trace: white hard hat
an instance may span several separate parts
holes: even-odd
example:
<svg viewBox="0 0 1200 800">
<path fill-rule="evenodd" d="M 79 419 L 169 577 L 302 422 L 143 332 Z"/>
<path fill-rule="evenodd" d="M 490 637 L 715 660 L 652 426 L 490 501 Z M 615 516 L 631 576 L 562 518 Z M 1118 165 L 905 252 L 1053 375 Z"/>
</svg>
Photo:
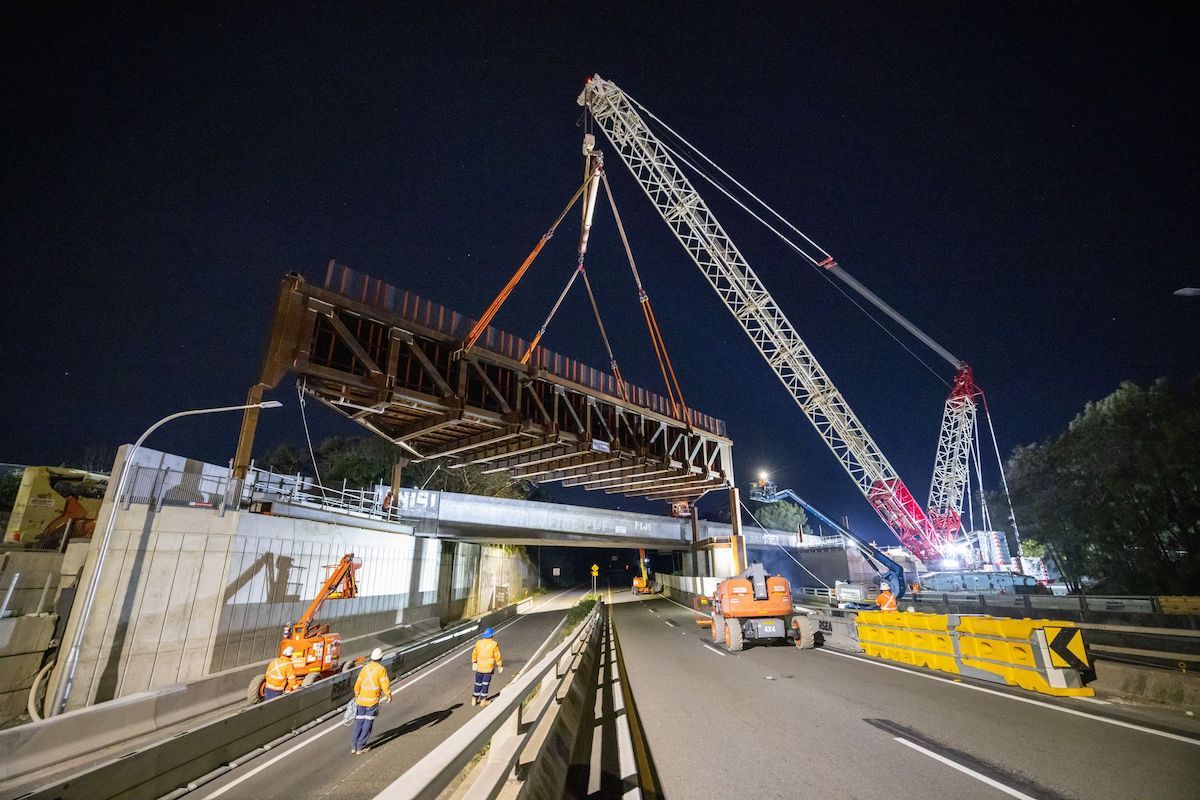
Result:
<svg viewBox="0 0 1200 800">
<path fill-rule="evenodd" d="M 290 645 L 283 648 L 282 655 L 286 657 L 292 656 L 294 652 L 294 648 Z"/>
<path fill-rule="evenodd" d="M 377 647 L 372 651 L 371 656 L 371 661 L 378 661 L 382 659 L 383 652 L 382 649 Z"/>
<path fill-rule="evenodd" d="M 889 584 L 885 582 L 881 582 L 880 585 L 880 589 L 890 591 L 891 589 L 890 585 Z"/>
</svg>

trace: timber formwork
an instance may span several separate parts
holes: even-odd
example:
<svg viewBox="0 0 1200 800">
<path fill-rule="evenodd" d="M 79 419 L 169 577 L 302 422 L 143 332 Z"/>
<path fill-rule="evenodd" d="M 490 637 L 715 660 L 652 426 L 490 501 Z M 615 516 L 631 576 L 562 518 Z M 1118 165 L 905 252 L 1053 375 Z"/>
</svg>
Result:
<svg viewBox="0 0 1200 800">
<path fill-rule="evenodd" d="M 686 421 L 673 415 L 667 399 L 632 385 L 618 386 L 613 376 L 543 348 L 536 348 L 528 364 L 520 363 L 528 343 L 491 327 L 469 351 L 461 348 L 474 320 L 331 261 L 323 289 L 310 284 L 294 272 L 285 277 L 279 293 L 260 382 L 251 391 L 251 403 L 293 372 L 305 393 L 397 445 L 409 460 L 447 458 L 451 469 L 477 464 L 486 473 L 505 472 L 513 477 L 651 499 L 693 501 L 709 491 L 730 485 L 732 448 L 722 421 L 688 409 Z M 248 462 L 256 413 L 250 413 L 235 460 L 242 475 Z"/>
</svg>

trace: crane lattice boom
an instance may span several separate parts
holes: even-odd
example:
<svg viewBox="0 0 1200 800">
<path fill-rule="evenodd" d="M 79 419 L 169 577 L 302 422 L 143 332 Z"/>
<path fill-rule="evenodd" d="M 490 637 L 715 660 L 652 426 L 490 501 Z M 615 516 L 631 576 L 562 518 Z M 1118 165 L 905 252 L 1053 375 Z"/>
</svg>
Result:
<svg viewBox="0 0 1200 800">
<path fill-rule="evenodd" d="M 727 307 L 881 518 L 909 550 L 928 563 L 940 558 L 946 538 L 925 513 L 856 415 L 661 141 L 650 130 L 629 99 L 616 85 L 597 76 L 589 80 L 578 102 L 587 107 L 650 200 Z"/>
</svg>

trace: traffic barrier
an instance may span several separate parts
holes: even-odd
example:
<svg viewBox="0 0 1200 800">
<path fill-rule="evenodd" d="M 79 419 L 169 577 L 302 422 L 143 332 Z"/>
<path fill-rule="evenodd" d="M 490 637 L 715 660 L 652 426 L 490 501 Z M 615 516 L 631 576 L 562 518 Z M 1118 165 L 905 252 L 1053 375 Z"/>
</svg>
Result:
<svg viewBox="0 0 1200 800">
<path fill-rule="evenodd" d="M 864 610 L 856 613 L 856 626 L 861 647 L 868 655 L 963 676 L 1004 683 L 1045 694 L 1059 696 L 1093 696 L 1095 691 L 1083 685 L 1081 673 L 1091 670 L 1081 630 L 1072 623 L 1053 620 L 1012 620 L 979 615 L 931 614 Z"/>
<path fill-rule="evenodd" d="M 1200 616 L 1200 596 L 1158 596 L 1157 600 L 1161 613 L 1167 614 Z"/>
<path fill-rule="evenodd" d="M 154 744 L 71 771 L 20 796 L 25 800 L 59 800 L 120 798 L 124 800 L 153 800 L 191 783 L 202 783 L 226 769 L 229 763 L 270 747 L 329 715 L 339 713 L 349 697 L 358 672 L 356 668 L 269 702 L 245 707 Z M 81 721 L 93 721 L 87 729 L 109 726 L 110 738 L 130 723 L 129 708 L 134 707 L 138 721 L 145 713 L 132 697 L 93 706 L 11 730 L 16 735 L 11 752 L 0 746 L 0 777 L 10 781 L 48 763 L 47 748 L 57 752 L 68 747 L 72 730 L 79 731 Z M 385 655 L 382 662 L 393 677 L 410 671 L 467 641 L 479 627 L 495 626 L 517 615 L 520 603 L 466 622 Z"/>
</svg>

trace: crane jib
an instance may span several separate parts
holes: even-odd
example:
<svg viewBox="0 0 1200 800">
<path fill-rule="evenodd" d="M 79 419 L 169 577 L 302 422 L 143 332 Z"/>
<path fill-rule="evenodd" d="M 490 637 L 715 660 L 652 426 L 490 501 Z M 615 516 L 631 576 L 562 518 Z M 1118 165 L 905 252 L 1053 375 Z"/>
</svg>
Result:
<svg viewBox="0 0 1200 800">
<path fill-rule="evenodd" d="M 906 547 L 927 563 L 940 558 L 953 533 L 926 514 L 798 333 L 673 158 L 668 147 L 651 132 L 629 98 L 616 85 L 598 76 L 589 79 L 577 102 L 587 108 L 641 188 L 729 310 L 875 510 Z M 960 370 L 966 366 L 839 268 L 830 271 L 860 292 Z"/>
</svg>

